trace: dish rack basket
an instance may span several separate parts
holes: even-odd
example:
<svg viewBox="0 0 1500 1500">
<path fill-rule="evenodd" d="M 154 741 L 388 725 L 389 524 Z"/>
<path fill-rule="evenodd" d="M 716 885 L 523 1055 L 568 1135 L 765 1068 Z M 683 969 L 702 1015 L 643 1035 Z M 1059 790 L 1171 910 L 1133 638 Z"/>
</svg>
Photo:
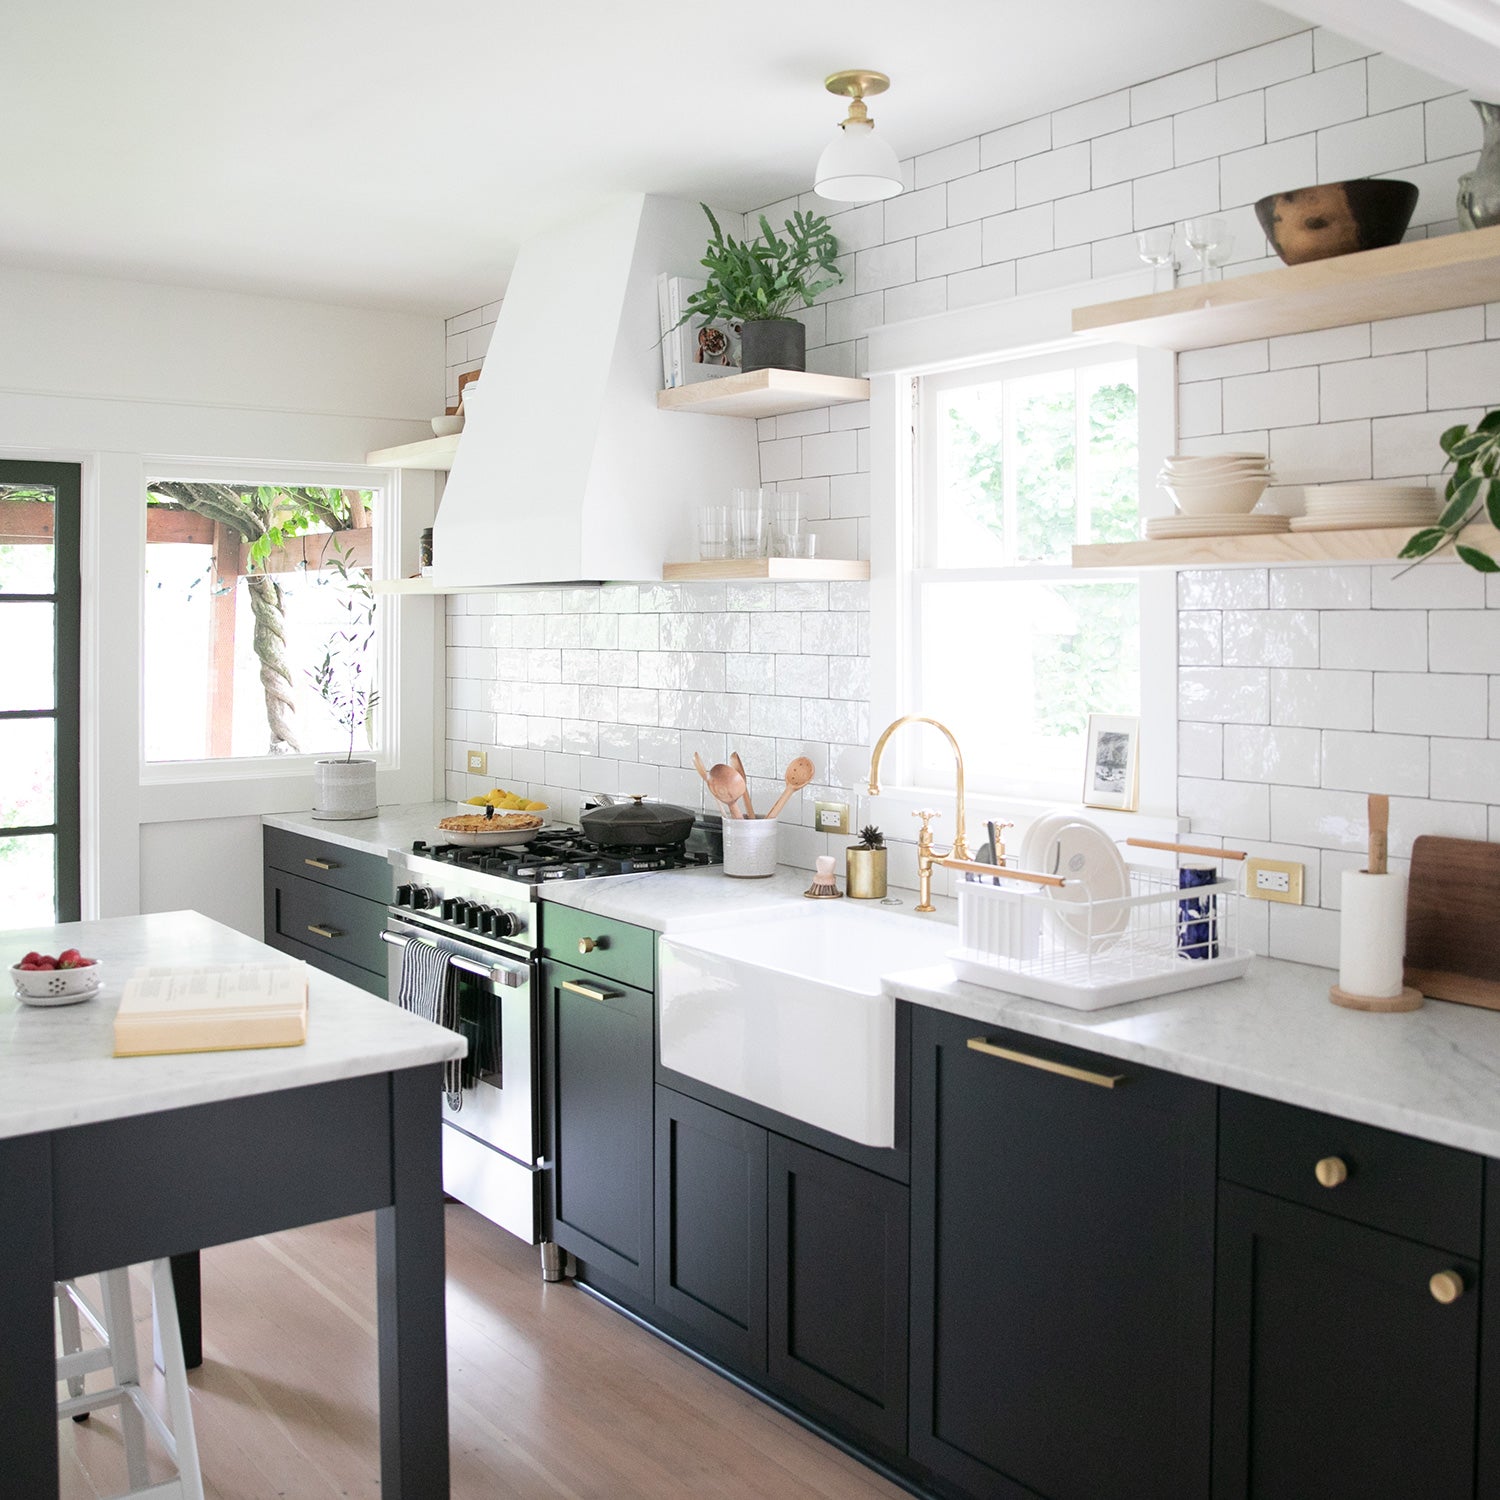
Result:
<svg viewBox="0 0 1500 1500">
<path fill-rule="evenodd" d="M 1129 895 L 1090 901 L 1082 883 L 1015 870 L 972 866 L 958 885 L 960 947 L 948 956 L 957 975 L 970 982 L 1081 1010 L 1096 1009 L 1243 976 L 1253 955 L 1239 941 L 1241 890 L 1238 872 L 1225 874 L 1222 863 L 1200 883 L 1182 886 L 1178 867 L 1127 863 Z M 1131 839 L 1124 843 L 1220 862 L 1243 861 L 1245 852 Z"/>
</svg>

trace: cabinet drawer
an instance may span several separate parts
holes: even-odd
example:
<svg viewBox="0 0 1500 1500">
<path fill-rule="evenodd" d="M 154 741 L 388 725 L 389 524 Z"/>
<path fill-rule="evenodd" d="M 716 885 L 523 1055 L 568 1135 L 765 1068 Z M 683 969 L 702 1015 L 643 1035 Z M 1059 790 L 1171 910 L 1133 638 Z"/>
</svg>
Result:
<svg viewBox="0 0 1500 1500">
<path fill-rule="evenodd" d="M 1247 1094 L 1221 1090 L 1219 1176 L 1363 1224 L 1469 1256 L 1480 1254 L 1483 1161 L 1470 1153 Z"/>
<path fill-rule="evenodd" d="M 281 937 L 268 930 L 266 937 L 267 945 L 290 956 L 301 960 L 325 973 L 341 979 L 382 999 L 388 999 L 388 979 L 385 973 L 374 973 L 328 953 L 322 952 L 289 938 Z"/>
<path fill-rule="evenodd" d="M 383 904 L 275 870 L 266 871 L 266 931 L 268 941 L 277 938 L 341 959 L 375 975 L 386 969 L 385 951 L 380 936 L 387 915 Z"/>
<path fill-rule="evenodd" d="M 654 989 L 655 933 L 651 930 L 547 902 L 542 917 L 542 945 L 550 958 L 649 992 Z"/>
<path fill-rule="evenodd" d="M 387 860 L 377 855 L 271 827 L 264 827 L 264 856 L 266 865 L 316 883 L 352 893 L 370 900 L 388 904 L 394 896 L 394 874 Z"/>
</svg>

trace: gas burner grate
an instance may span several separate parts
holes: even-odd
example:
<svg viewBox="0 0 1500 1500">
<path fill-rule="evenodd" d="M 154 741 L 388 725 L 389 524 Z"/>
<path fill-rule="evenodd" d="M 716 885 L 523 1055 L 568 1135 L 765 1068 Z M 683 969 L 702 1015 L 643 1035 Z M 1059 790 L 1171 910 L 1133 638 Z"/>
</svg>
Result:
<svg viewBox="0 0 1500 1500">
<path fill-rule="evenodd" d="M 708 853 L 686 850 L 682 845 L 637 849 L 606 849 L 592 842 L 578 830 L 547 831 L 525 845 L 488 848 L 415 842 L 412 851 L 415 856 L 448 864 L 465 871 L 532 884 L 685 868 L 713 863 Z"/>
</svg>

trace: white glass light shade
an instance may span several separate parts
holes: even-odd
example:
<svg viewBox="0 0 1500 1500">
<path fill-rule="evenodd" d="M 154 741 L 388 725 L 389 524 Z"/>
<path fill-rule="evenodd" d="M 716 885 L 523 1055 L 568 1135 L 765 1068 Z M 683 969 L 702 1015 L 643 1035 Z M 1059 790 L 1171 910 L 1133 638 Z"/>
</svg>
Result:
<svg viewBox="0 0 1500 1500">
<path fill-rule="evenodd" d="M 864 202 L 890 198 L 902 192 L 903 186 L 898 158 L 890 145 L 875 135 L 872 123 L 849 122 L 837 127 L 834 139 L 820 156 L 815 173 L 815 192 L 832 201 Z"/>
</svg>

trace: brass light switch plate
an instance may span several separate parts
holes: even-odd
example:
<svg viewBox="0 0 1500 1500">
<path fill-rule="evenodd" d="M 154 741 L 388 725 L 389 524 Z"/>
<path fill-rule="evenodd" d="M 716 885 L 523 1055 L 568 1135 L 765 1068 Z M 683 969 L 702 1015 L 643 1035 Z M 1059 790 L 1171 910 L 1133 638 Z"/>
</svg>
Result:
<svg viewBox="0 0 1500 1500">
<path fill-rule="evenodd" d="M 487 752 L 482 750 L 468 750 L 467 755 L 467 772 L 482 775 L 487 773 Z"/>
<path fill-rule="evenodd" d="M 845 803 L 817 802 L 815 806 L 815 827 L 818 832 L 850 834 L 851 830 L 850 805 Z"/>
<path fill-rule="evenodd" d="M 1303 900 L 1305 866 L 1300 863 L 1262 858 L 1251 858 L 1246 862 L 1245 893 L 1251 899 L 1301 905 Z"/>
</svg>

